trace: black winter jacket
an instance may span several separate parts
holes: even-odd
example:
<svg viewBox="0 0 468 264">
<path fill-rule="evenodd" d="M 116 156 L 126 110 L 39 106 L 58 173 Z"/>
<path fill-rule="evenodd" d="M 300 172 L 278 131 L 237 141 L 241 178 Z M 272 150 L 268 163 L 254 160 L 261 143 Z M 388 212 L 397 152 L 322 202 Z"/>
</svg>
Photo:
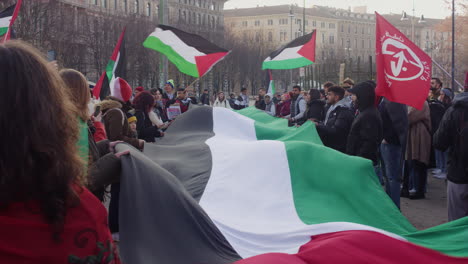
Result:
<svg viewBox="0 0 468 264">
<path fill-rule="evenodd" d="M 338 105 L 330 114 L 326 124 L 318 124 L 316 127 L 319 135 L 321 139 L 325 146 L 329 147 L 344 153 L 346 151 L 347 139 L 350 129 L 352 123 L 354 118 L 353 114 L 350 109 L 342 105 Z"/>
<path fill-rule="evenodd" d="M 354 120 L 348 137 L 346 150 L 347 154 L 361 157 L 372 160 L 375 166 L 378 160 L 378 150 L 383 138 L 382 120 L 379 112 L 374 105 L 375 97 L 375 92 L 373 87 L 369 85 L 356 85 L 352 91 L 357 97 L 357 104 L 359 111 L 359 115 Z"/>
<path fill-rule="evenodd" d="M 468 92 L 465 92 L 455 97 L 453 106 L 448 109 L 443 117 L 439 127 L 434 136 L 433 141 L 434 147 L 443 151 L 449 149 L 448 172 L 447 177 L 449 181 L 459 184 L 468 184 Z"/>
<path fill-rule="evenodd" d="M 431 122 L 432 129 L 431 134 L 434 135 L 437 130 L 444 115 L 446 111 L 446 107 L 441 101 L 434 99 L 428 101 L 429 106 L 430 110 Z"/>
<path fill-rule="evenodd" d="M 147 142 L 155 142 L 155 137 L 159 137 L 162 135 L 157 127 L 153 125 L 147 113 L 145 113 L 141 111 L 137 111 L 135 112 L 135 116 L 137 119 L 137 126 L 138 138 L 143 140 Z"/>
<path fill-rule="evenodd" d="M 317 120 L 315 121 L 320 122 L 324 120 L 325 114 L 325 102 L 321 100 L 312 100 L 311 102 L 307 103 L 307 108 L 303 118 L 297 122 L 299 126 L 300 125 L 304 124 L 307 120 L 312 119 Z"/>
</svg>

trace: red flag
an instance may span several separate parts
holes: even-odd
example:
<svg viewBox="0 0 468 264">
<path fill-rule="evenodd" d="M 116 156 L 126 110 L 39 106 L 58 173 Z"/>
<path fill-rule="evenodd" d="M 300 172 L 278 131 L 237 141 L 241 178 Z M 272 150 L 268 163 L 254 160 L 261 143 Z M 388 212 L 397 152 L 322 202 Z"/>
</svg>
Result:
<svg viewBox="0 0 468 264">
<path fill-rule="evenodd" d="M 102 98 L 101 97 L 101 92 L 103 85 L 104 80 L 107 76 L 106 77 L 106 72 L 103 72 L 103 73 L 93 89 L 93 97 L 96 99 L 104 99 Z"/>
<path fill-rule="evenodd" d="M 385 97 L 391 101 L 408 105 L 418 109 L 422 109 L 430 88 L 432 61 L 430 57 L 396 28 L 376 12 L 376 52 L 377 74 L 377 82 L 376 95 Z"/>
</svg>

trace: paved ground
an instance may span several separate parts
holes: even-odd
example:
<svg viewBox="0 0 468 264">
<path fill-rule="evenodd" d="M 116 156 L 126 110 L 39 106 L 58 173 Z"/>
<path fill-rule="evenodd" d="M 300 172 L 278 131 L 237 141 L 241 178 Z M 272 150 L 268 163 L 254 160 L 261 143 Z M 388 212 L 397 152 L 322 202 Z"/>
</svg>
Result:
<svg viewBox="0 0 468 264">
<path fill-rule="evenodd" d="M 401 208 L 402 212 L 416 228 L 421 230 L 447 222 L 447 205 L 446 184 L 444 180 L 433 178 L 429 173 L 428 178 L 428 184 L 427 188 L 426 199 L 416 200 L 411 200 L 407 198 L 401 198 Z"/>
</svg>

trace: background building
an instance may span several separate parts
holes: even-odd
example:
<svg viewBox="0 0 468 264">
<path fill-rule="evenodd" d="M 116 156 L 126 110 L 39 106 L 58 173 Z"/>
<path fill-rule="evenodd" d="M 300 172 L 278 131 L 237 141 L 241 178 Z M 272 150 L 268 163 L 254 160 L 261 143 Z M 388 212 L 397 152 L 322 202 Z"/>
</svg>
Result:
<svg viewBox="0 0 468 264">
<path fill-rule="evenodd" d="M 293 81 L 311 87 L 317 87 L 317 83 L 321 83 L 326 80 L 339 81 L 340 64 L 344 63 L 344 77 L 349 76 L 356 80 L 363 80 L 375 77 L 375 15 L 368 13 L 366 6 L 360 6 L 353 9 L 341 9 L 319 6 L 314 6 L 305 10 L 305 32 L 317 31 L 316 63 L 302 71 L 305 76 L 301 76 L 298 71 L 294 73 Z M 252 45 L 262 45 L 272 51 L 303 34 L 303 7 L 286 5 L 279 5 L 250 8 L 224 10 L 226 34 L 236 38 L 245 43 Z M 414 31 L 414 42 L 448 70 L 450 61 L 448 45 L 449 32 L 441 32 L 438 26 L 443 20 L 438 19 L 425 19 L 419 24 L 420 18 L 410 18 L 401 21 L 402 15 L 389 14 L 383 16 L 411 39 Z M 434 66 L 434 75 L 441 76 L 443 75 L 439 69 Z M 289 78 L 285 75 L 280 77 L 283 83 L 287 83 Z"/>
<path fill-rule="evenodd" d="M 34 45 L 46 53 L 53 51 L 56 55 L 60 66 L 73 68 L 82 72 L 92 81 L 96 81 L 105 68 L 118 38 L 124 27 L 126 27 L 126 37 L 127 81 L 133 86 L 142 85 L 146 88 L 154 88 L 159 86 L 159 54 L 142 46 L 143 42 L 159 23 L 159 13 L 165 15 L 169 25 L 200 34 L 218 44 L 223 44 L 224 30 L 223 8 L 225 0 L 165 0 L 165 10 L 159 10 L 160 0 L 42 0 L 40 1 L 24 1 L 18 19 L 15 23 L 15 30 L 18 37 Z M 191 78 L 180 73 L 173 65 L 169 62 L 169 77 L 175 80 L 177 84 L 183 85 L 189 82 Z M 16 0 L 8 0 L 0 3 L 2 9 L 16 2 Z"/>
</svg>

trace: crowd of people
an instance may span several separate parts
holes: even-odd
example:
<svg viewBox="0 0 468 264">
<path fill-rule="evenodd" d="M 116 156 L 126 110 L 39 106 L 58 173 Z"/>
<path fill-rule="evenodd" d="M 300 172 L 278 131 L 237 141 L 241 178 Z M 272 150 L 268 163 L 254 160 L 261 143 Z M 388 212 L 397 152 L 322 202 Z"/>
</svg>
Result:
<svg viewBox="0 0 468 264">
<path fill-rule="evenodd" d="M 444 87 L 439 78 L 432 78 L 429 95 L 421 110 L 378 97 L 375 92 L 376 84 L 373 80 L 354 84 L 353 80 L 346 78 L 340 86 L 330 82 L 323 83 L 323 90 L 312 89 L 303 92 L 300 86 L 294 86 L 291 92 L 279 93 L 269 96 L 264 89 L 260 89 L 259 94 L 255 99 L 255 107 L 266 112 L 267 114 L 288 120 L 288 125 L 299 127 L 307 121 L 315 122 L 318 133 L 324 145 L 344 153 L 365 158 L 372 161 L 379 179 L 396 206 L 400 207 L 400 197 L 407 197 L 411 199 L 424 199 L 427 191 L 427 175 L 447 180 L 448 192 L 448 213 L 450 221 L 468 215 L 468 86 L 465 91 L 456 95 L 452 89 Z"/>
<path fill-rule="evenodd" d="M 238 110 L 251 106 L 247 88 L 242 88 L 239 95 L 218 92 L 213 97 L 205 89 L 198 99 L 188 88 L 177 88 L 173 80 L 168 80 L 164 87 L 147 90 L 142 87 L 109 96 L 98 103 L 93 102 L 87 80 L 82 73 L 71 69 L 58 70 L 44 59 L 34 47 L 19 41 L 11 41 L 0 46 L 0 81 L 3 91 L 0 101 L 0 120 L 2 128 L 0 155 L 0 258 L 7 263 L 32 263 L 39 260 L 45 263 L 95 263 L 85 261 L 96 258 L 103 261 L 97 263 L 120 263 L 114 242 L 119 240 L 118 212 L 120 159 L 129 152 L 116 153 L 115 145 L 123 141 L 142 151 L 147 143 L 157 143 L 177 116 L 187 111 L 195 104 Z M 270 94 L 263 88 L 255 98 L 255 107 L 272 116 L 288 119 L 288 126 L 299 127 L 309 121 L 314 122 L 324 145 L 339 151 L 371 160 L 388 194 L 399 208 L 401 196 L 416 199 L 424 198 L 427 188 L 427 168 L 431 166 L 432 151 L 436 166 L 431 172 L 436 178 L 447 178 L 448 185 L 449 221 L 468 216 L 468 89 L 457 95 L 450 89 L 443 87 L 439 79 L 434 78 L 429 97 L 422 110 L 416 109 L 375 97 L 375 82 L 367 81 L 355 85 L 351 79 L 346 79 L 341 86 L 327 81 L 320 90 L 303 91 L 300 86 L 294 86 L 291 92 Z M 107 199 L 110 188 L 109 219 L 101 202 Z"/>
</svg>

